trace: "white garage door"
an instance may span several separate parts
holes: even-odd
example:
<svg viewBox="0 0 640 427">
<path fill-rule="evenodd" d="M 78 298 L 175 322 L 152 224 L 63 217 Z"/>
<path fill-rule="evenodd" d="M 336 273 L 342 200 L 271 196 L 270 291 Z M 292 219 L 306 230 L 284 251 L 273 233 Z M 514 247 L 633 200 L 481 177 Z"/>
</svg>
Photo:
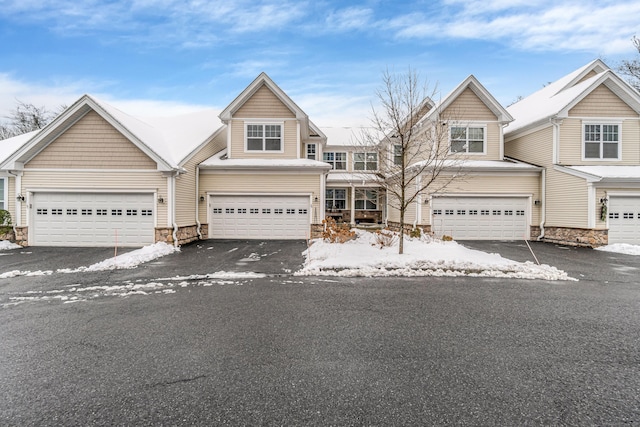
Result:
<svg viewBox="0 0 640 427">
<path fill-rule="evenodd" d="M 307 239 L 310 229 L 309 209 L 310 201 L 308 196 L 210 196 L 210 238 L 247 239 Z"/>
<path fill-rule="evenodd" d="M 433 199 L 432 206 L 433 229 L 436 236 L 448 235 L 457 240 L 521 240 L 529 237 L 527 212 L 528 198 L 524 197 L 441 197 Z"/>
<path fill-rule="evenodd" d="M 610 196 L 608 205 L 609 235 L 608 243 L 625 243 L 640 244 L 640 197 L 636 196 L 632 196 L 628 197 L 624 196 Z"/>
<path fill-rule="evenodd" d="M 34 193 L 32 200 L 32 225 L 29 230 L 31 245 L 52 246 L 116 246 L 143 246 L 154 242 L 154 194 L 74 193 Z"/>
</svg>

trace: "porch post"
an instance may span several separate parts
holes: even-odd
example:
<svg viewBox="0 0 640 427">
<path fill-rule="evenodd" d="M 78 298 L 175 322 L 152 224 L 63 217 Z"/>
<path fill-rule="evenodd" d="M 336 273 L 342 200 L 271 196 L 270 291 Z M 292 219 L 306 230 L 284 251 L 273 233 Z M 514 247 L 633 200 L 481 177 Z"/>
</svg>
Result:
<svg viewBox="0 0 640 427">
<path fill-rule="evenodd" d="M 350 210 L 351 225 L 355 225 L 355 186 L 351 185 L 351 190 Z"/>
</svg>

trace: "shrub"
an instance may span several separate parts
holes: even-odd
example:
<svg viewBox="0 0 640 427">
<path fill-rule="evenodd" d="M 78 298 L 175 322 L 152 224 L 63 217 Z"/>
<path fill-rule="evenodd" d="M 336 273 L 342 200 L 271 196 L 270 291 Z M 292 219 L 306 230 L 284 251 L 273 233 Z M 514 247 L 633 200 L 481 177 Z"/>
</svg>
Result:
<svg viewBox="0 0 640 427">
<path fill-rule="evenodd" d="M 323 240 L 332 243 L 343 243 L 347 241 L 355 239 L 356 235 L 355 231 L 350 230 L 349 224 L 343 223 L 338 224 L 333 217 L 326 217 L 322 222 L 324 226 L 324 231 L 322 232 L 322 236 Z"/>
<path fill-rule="evenodd" d="M 417 228 L 414 228 L 410 231 L 409 236 L 412 238 L 420 238 L 422 234 L 422 230 L 421 229 L 416 227 Z"/>
<path fill-rule="evenodd" d="M 0 210 L 0 235 L 3 235 L 9 233 L 12 229 L 12 224 L 10 212 L 9 212 L 5 210 Z"/>
<path fill-rule="evenodd" d="M 395 233 L 387 229 L 382 230 L 377 230 L 374 232 L 375 242 L 375 246 L 379 246 L 382 250 L 383 247 L 390 247 L 394 245 L 398 240 L 398 235 Z"/>
<path fill-rule="evenodd" d="M 442 237 L 442 241 L 453 241 L 453 237 L 447 235 L 443 235 Z"/>
</svg>

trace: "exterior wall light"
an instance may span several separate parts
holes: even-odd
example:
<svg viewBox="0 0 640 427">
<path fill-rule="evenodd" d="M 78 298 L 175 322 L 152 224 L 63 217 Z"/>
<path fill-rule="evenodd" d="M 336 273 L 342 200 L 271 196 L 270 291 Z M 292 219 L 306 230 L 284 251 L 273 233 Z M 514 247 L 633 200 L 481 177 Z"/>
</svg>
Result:
<svg viewBox="0 0 640 427">
<path fill-rule="evenodd" d="M 21 194 L 19 194 L 16 196 L 16 200 L 19 202 L 23 202 L 25 201 L 25 197 Z"/>
<path fill-rule="evenodd" d="M 164 198 L 162 196 L 158 196 L 158 199 L 157 200 L 159 204 L 164 204 L 165 202 Z"/>
</svg>

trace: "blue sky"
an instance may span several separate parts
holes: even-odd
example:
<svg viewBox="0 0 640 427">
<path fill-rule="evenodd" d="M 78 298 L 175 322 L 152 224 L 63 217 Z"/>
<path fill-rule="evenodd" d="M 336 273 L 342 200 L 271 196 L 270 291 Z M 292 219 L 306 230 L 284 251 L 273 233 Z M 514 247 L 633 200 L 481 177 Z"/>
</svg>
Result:
<svg viewBox="0 0 640 427">
<path fill-rule="evenodd" d="M 89 93 L 136 115 L 167 115 L 205 108 L 223 109 L 263 70 L 320 126 L 368 124 L 371 105 L 385 69 L 404 73 L 410 66 L 444 95 L 470 74 L 474 74 L 504 106 L 594 59 L 601 58 L 611 66 L 637 55 L 630 38 L 640 34 L 640 0 L 577 0 L 478 0 L 372 1 L 209 0 L 176 1 L 172 0 L 0 0 L 0 118 L 15 106 L 15 99 L 54 109 Z"/>
</svg>

